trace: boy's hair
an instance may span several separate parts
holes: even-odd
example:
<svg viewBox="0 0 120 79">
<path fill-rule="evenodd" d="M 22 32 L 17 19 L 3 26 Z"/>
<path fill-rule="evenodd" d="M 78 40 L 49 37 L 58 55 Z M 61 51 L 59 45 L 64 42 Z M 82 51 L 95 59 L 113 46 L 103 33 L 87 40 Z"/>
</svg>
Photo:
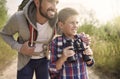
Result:
<svg viewBox="0 0 120 79">
<path fill-rule="evenodd" d="M 69 17 L 75 15 L 79 15 L 79 14 L 75 9 L 71 8 L 65 8 L 61 10 L 60 10 L 58 14 L 58 23 L 59 21 L 64 23 Z"/>
</svg>

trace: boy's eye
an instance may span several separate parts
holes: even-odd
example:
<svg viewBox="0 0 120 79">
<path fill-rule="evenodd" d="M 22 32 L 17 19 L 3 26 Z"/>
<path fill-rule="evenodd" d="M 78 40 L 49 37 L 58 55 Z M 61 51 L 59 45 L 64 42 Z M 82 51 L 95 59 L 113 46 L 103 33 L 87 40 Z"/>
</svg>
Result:
<svg viewBox="0 0 120 79">
<path fill-rule="evenodd" d="M 77 22 L 70 22 L 70 24 L 74 25 L 75 24 L 79 24 L 79 22 L 75 21 Z"/>
</svg>

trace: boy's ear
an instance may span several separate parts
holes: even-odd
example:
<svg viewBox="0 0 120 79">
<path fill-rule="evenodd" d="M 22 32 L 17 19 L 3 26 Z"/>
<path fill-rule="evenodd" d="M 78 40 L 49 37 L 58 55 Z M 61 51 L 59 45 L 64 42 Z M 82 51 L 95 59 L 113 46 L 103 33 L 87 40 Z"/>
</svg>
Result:
<svg viewBox="0 0 120 79">
<path fill-rule="evenodd" d="M 63 27 L 63 23 L 62 22 L 58 22 L 58 26 L 61 30 Z"/>
</svg>

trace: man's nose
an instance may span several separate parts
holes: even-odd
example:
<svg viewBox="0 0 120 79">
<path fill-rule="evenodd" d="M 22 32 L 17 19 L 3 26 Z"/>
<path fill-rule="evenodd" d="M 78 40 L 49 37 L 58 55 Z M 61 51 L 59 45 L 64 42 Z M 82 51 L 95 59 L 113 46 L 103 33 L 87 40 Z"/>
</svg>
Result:
<svg viewBox="0 0 120 79">
<path fill-rule="evenodd" d="M 53 11 L 57 11 L 57 5 L 54 1 L 54 3 L 52 3 L 52 8 L 55 10 Z"/>
</svg>

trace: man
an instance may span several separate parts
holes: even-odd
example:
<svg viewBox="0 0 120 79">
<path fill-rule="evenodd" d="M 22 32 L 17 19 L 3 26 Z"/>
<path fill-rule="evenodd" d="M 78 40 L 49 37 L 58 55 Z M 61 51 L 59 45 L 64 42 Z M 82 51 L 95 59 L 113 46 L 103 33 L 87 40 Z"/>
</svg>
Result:
<svg viewBox="0 0 120 79">
<path fill-rule="evenodd" d="M 56 6 L 58 2 L 58 0 L 30 0 L 26 5 L 22 11 L 19 11 L 17 12 L 13 15 L 12 16 L 5 25 L 1 32 L 0 33 L 3 39 L 14 49 L 18 51 L 18 64 L 17 75 L 17 79 L 32 79 L 33 75 L 34 71 L 35 73 L 36 79 L 48 79 L 48 61 L 46 57 L 46 47 L 49 42 L 52 38 L 54 30 L 54 29 L 56 22 L 56 15 L 57 9 L 56 11 Z M 17 33 L 18 33 L 18 37 L 17 41 L 16 41 L 13 36 Z"/>
</svg>

